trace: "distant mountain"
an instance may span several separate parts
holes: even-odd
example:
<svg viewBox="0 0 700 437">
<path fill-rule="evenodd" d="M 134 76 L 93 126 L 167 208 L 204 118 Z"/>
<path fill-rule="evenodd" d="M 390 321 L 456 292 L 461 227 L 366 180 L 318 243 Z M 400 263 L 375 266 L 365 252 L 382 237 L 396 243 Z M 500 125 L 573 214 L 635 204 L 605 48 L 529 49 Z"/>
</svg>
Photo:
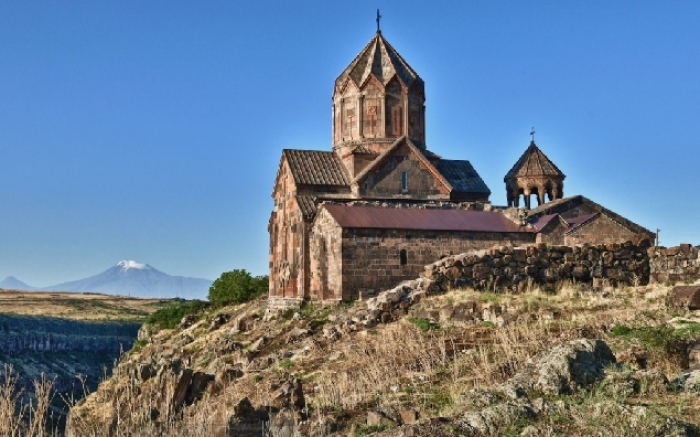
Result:
<svg viewBox="0 0 700 437">
<path fill-rule="evenodd" d="M 83 279 L 59 284 L 41 289 L 47 291 L 60 291 L 93 292 L 134 296 L 142 297 L 200 299 L 205 299 L 213 281 L 205 279 L 176 276 L 171 276 L 148 265 L 129 260 L 124 260 L 100 274 Z"/>
<path fill-rule="evenodd" d="M 0 281 L 0 289 L 13 290 L 36 290 L 36 287 L 33 287 L 27 284 L 12 276 L 7 276 L 4 280 Z"/>
</svg>

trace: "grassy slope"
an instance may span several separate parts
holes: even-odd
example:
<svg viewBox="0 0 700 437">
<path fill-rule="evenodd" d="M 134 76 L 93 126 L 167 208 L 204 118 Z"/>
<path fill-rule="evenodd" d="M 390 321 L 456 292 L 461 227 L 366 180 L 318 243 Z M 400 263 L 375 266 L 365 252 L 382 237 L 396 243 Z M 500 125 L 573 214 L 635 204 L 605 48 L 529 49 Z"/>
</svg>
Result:
<svg viewBox="0 0 700 437">
<path fill-rule="evenodd" d="M 508 379 L 530 359 L 567 340 L 585 337 L 605 339 L 620 360 L 632 350 L 644 356 L 646 369 L 656 369 L 672 380 L 688 363 L 674 348 L 677 342 L 700 337 L 700 318 L 675 328 L 666 323 L 674 317 L 698 315 L 666 309 L 664 302 L 666 287 L 630 288 L 595 292 L 572 286 L 552 295 L 535 291 L 517 295 L 482 293 L 464 289 L 429 298 L 410 309 L 408 316 L 396 322 L 369 328 L 343 328 L 340 338 L 331 341 L 323 333 L 323 327 L 353 324 L 345 321 L 365 308 L 362 303 L 331 308 L 305 307 L 302 321 L 283 317 L 268 321 L 258 320 L 253 329 L 237 333 L 231 331 L 234 319 L 243 314 L 264 314 L 265 299 L 202 314 L 199 323 L 185 330 L 153 330 L 149 340 L 127 355 L 111 378 L 75 409 L 76 429 L 94 432 L 117 421 L 125 432 L 129 429 L 145 430 L 158 428 L 165 435 L 187 435 L 187 430 L 224 426 L 241 398 L 248 397 L 254 407 L 269 405 L 271 395 L 283 382 L 298 377 L 303 383 L 307 405 L 305 426 L 333 423 L 334 430 L 317 435 L 393 435 L 394 430 L 366 426 L 367 410 L 394 411 L 412 409 L 420 413 L 419 435 L 454 435 L 461 414 L 477 408 L 469 391 L 476 388 L 487 389 Z M 696 394 L 671 392 L 660 387 L 644 387 L 638 392 L 620 391 L 606 381 L 570 395 L 547 399 L 567 412 L 503 423 L 492 435 L 517 435 L 528 426 L 536 426 L 542 435 L 663 435 L 667 419 L 700 426 L 700 400 Z M 202 399 L 179 414 L 168 411 L 167 405 L 176 383 L 175 377 L 150 378 L 141 383 L 130 377 L 133 367 L 144 362 L 161 363 L 179 359 L 196 371 L 216 373 L 239 362 L 263 363 L 255 372 L 248 367 L 243 376 L 227 383 L 215 393 L 207 392 Z M 482 308 L 500 309 L 516 316 L 503 328 L 488 322 L 457 324 L 446 321 L 427 322 L 422 319 L 444 307 L 475 300 Z M 228 314 L 230 322 L 218 327 L 210 326 L 216 312 Z M 312 334 L 297 340 L 289 337 L 295 329 L 309 329 Z M 640 406 L 646 408 L 641 418 L 623 412 Z M 608 373 L 625 373 L 637 365 L 630 362 Z M 152 419 L 153 406 L 159 406 L 160 417 Z M 258 349 L 252 347 L 262 336 L 266 339 Z M 121 412 L 110 407 L 120 404 Z"/>
</svg>

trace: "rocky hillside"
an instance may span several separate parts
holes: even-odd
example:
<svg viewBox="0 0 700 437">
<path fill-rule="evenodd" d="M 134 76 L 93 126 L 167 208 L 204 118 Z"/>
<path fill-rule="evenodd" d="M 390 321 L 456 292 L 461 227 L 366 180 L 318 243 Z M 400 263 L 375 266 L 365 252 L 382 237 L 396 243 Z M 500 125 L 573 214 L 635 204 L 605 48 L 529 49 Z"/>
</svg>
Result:
<svg viewBox="0 0 700 437">
<path fill-rule="evenodd" d="M 299 310 L 266 317 L 265 299 L 184 318 L 179 329 L 142 328 L 143 345 L 124 356 L 111 378 L 100 385 L 99 389 L 71 410 L 67 432 L 69 436 L 131 434 L 135 435 L 296 436 L 406 436 L 501 435 L 514 436 L 595 435 L 618 436 L 700 436 L 700 373 L 697 369 L 700 313 L 666 307 L 667 287 L 659 286 L 593 289 L 574 284 L 546 292 L 534 289 L 515 294 L 437 287 L 431 278 L 406 283 L 367 301 L 326 308 L 306 304 Z"/>
</svg>

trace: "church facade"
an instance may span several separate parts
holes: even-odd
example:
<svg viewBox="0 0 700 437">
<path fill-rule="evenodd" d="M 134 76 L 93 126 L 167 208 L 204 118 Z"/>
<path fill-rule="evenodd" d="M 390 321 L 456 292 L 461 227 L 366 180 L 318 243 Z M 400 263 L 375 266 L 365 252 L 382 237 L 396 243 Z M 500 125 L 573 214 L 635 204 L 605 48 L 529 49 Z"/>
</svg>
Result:
<svg viewBox="0 0 700 437">
<path fill-rule="evenodd" d="M 274 204 L 268 226 L 270 236 L 269 259 L 270 299 L 308 299 L 330 302 L 353 300 L 393 286 L 402 280 L 416 277 L 423 267 L 443 256 L 503 244 L 593 242 L 620 242 L 654 237 L 649 231 L 581 196 L 563 198 L 564 174 L 540 151 L 533 141 L 505 177 L 508 207 L 495 207 L 488 202 L 491 192 L 469 161 L 446 159 L 427 149 L 425 131 L 425 85 L 419 76 L 386 40 L 379 30 L 335 81 L 332 99 L 332 146 L 330 151 L 283 149 L 272 193 Z M 539 206 L 529 204 L 533 195 Z"/>
</svg>

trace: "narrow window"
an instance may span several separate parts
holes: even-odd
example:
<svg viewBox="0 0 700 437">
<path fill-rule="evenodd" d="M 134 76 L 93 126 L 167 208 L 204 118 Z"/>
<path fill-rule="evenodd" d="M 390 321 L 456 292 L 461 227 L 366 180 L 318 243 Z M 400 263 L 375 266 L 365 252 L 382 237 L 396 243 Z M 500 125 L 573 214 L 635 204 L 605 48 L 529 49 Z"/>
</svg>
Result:
<svg viewBox="0 0 700 437">
<path fill-rule="evenodd" d="M 401 175 L 401 190 L 405 192 L 408 189 L 407 184 L 407 172 L 402 172 Z"/>
<path fill-rule="evenodd" d="M 400 257 L 400 265 L 407 265 L 407 252 L 405 249 L 401 249 L 403 250 L 400 250 L 399 259 Z"/>
<path fill-rule="evenodd" d="M 391 132 L 392 136 L 401 136 L 402 132 L 402 106 L 393 106 L 391 109 L 391 116 L 392 124 L 391 122 L 392 127 Z"/>
</svg>

